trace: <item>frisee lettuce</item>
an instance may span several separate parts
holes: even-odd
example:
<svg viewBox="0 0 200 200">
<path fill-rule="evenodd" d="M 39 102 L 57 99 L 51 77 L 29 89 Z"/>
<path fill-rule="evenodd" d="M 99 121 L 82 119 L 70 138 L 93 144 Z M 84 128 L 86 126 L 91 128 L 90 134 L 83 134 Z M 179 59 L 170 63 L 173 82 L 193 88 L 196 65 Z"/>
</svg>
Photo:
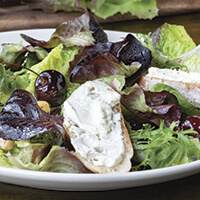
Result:
<svg viewBox="0 0 200 200">
<path fill-rule="evenodd" d="M 133 170 L 138 170 L 139 166 L 145 169 L 150 167 L 151 169 L 162 168 L 191 162 L 199 158 L 200 149 L 198 143 L 195 142 L 186 135 L 192 132 L 194 133 L 198 133 L 192 130 L 188 130 L 182 131 L 184 130 L 176 131 L 173 129 L 177 126 L 177 121 L 172 123 L 168 129 L 163 127 L 164 124 L 163 121 L 158 129 L 153 129 L 150 124 L 145 124 L 143 129 L 140 129 L 136 131 L 129 129 L 130 138 L 132 142 L 135 153 L 133 159 L 134 163 L 139 163 L 139 165 L 133 166 Z"/>
</svg>

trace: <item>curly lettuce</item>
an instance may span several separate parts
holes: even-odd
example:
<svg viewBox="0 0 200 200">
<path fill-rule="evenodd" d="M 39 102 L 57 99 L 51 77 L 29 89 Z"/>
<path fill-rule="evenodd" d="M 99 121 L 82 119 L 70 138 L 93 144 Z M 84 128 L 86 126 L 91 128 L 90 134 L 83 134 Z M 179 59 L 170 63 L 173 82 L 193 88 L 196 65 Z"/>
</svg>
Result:
<svg viewBox="0 0 200 200">
<path fill-rule="evenodd" d="M 152 169 L 168 167 L 182 164 L 191 162 L 199 158 L 200 149 L 198 143 L 200 142 L 195 142 L 194 139 L 189 138 L 188 134 L 192 132 L 197 133 L 192 130 L 188 130 L 182 131 L 184 130 L 176 131 L 174 130 L 177 122 L 173 122 L 168 128 L 164 128 L 164 123 L 162 122 L 158 129 L 153 129 L 150 124 L 146 124 L 143 129 L 140 129 L 136 131 L 133 130 L 129 130 L 130 136 L 135 152 L 133 159 L 135 166 L 133 166 L 133 170 L 143 169 L 147 169 L 151 168 Z"/>
</svg>

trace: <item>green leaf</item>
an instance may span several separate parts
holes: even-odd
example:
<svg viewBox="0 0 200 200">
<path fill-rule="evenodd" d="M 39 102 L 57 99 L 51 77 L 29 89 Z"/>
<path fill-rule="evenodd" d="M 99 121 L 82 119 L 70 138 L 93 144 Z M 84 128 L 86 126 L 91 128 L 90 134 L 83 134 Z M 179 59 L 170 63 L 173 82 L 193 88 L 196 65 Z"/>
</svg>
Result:
<svg viewBox="0 0 200 200">
<path fill-rule="evenodd" d="M 130 136 L 135 152 L 133 159 L 133 161 L 137 163 L 141 163 L 145 164 L 144 168 L 148 167 L 149 165 L 151 169 L 167 167 L 177 165 L 194 161 L 195 159 L 199 159 L 200 150 L 193 140 L 189 138 L 186 134 L 193 132 L 196 133 L 196 132 L 192 130 L 188 130 L 184 131 L 182 130 L 178 132 L 174 131 L 176 125 L 176 121 L 170 125 L 170 128 L 164 128 L 161 122 L 159 129 L 153 129 L 150 124 L 146 124 L 143 129 L 137 130 L 138 131 L 129 130 Z"/>
<path fill-rule="evenodd" d="M 7 156 L 10 163 L 14 166 L 20 169 L 32 170 L 41 171 L 55 172 L 72 173 L 87 173 L 89 172 L 77 158 L 72 154 L 67 151 L 64 147 L 56 146 L 51 147 L 49 144 L 30 144 L 23 147 L 15 146 L 15 148 L 11 151 L 10 151 L 5 155 Z"/>
<path fill-rule="evenodd" d="M 142 36 L 141 34 L 137 34 L 141 41 L 142 40 L 144 45 L 151 49 L 153 55 L 153 59 L 152 66 L 162 68 L 178 68 L 192 72 L 200 72 L 200 59 L 199 55 L 200 49 L 199 47 L 196 47 L 196 45 L 183 26 L 178 25 L 174 25 L 165 23 L 151 34 L 147 36 Z"/>
<path fill-rule="evenodd" d="M 25 89 L 27 86 L 29 82 L 28 79 L 28 75 L 27 70 L 22 69 L 22 70 L 15 72 L 10 71 L 10 69 L 6 70 L 4 65 L 0 65 L 0 91 L 6 95 L 11 95 L 14 90 L 17 89 Z"/>
<path fill-rule="evenodd" d="M 97 16 L 102 18 L 105 19 L 116 14 L 117 13 L 125 14 L 126 13 L 131 13 L 131 14 L 136 16 L 141 19 L 151 19 L 158 15 L 158 9 L 156 4 L 156 0 L 139 0 L 141 1 L 135 0 L 115 0 L 117 1 L 109 0 L 104 0 L 104 1 L 97 2 L 99 1 L 88 1 L 87 4 L 88 8 Z"/>
<path fill-rule="evenodd" d="M 0 150 L 0 166 L 5 167 L 13 167 L 13 166 L 9 161 L 5 154 L 7 153 L 7 152 L 1 149 Z"/>
</svg>

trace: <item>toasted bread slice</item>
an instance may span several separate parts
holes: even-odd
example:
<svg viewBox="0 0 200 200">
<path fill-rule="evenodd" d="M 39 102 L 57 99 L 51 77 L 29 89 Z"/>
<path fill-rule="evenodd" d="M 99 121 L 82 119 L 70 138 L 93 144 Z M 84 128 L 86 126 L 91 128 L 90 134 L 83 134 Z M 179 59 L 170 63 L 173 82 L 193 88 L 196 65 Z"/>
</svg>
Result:
<svg viewBox="0 0 200 200">
<path fill-rule="evenodd" d="M 197 107 L 200 107 L 200 73 L 198 73 L 190 72 L 190 73 L 178 70 L 165 69 L 161 69 L 155 68 L 151 67 L 153 68 L 150 68 L 149 72 L 150 73 L 145 76 L 143 76 L 138 80 L 138 84 L 145 90 L 149 90 L 151 86 L 158 83 L 162 83 L 170 86 L 178 90 L 181 95 L 189 102 L 193 104 Z"/>
<path fill-rule="evenodd" d="M 87 168 L 96 173 L 121 173 L 130 171 L 131 167 L 131 159 L 133 155 L 133 149 L 126 126 L 125 126 L 123 117 L 121 113 L 120 102 L 120 95 L 105 83 L 98 81 L 88 81 L 82 85 L 74 92 L 72 94 L 64 104 L 63 112 L 64 118 L 64 126 L 70 138 L 72 144 L 75 150 L 74 154 Z"/>
</svg>

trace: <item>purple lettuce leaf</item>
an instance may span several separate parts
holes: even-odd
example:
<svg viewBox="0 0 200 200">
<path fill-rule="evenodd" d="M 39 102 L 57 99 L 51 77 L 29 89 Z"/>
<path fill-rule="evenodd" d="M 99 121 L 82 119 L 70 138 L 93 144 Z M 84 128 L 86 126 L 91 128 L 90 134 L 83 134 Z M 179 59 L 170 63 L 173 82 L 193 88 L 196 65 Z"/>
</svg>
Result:
<svg viewBox="0 0 200 200">
<path fill-rule="evenodd" d="M 79 46 L 83 46 L 83 47 L 91 45 L 98 42 L 108 42 L 107 35 L 99 24 L 89 13 L 84 13 L 79 17 L 72 20 L 69 20 L 60 24 L 56 29 L 49 40 L 48 41 L 38 40 L 28 36 L 24 34 L 20 34 L 22 38 L 33 46 L 37 46 L 48 49 L 56 47 L 58 44 L 62 43 L 67 47 L 75 45 Z"/>
<path fill-rule="evenodd" d="M 175 99 L 173 95 L 169 94 L 170 93 L 166 91 L 156 92 L 152 92 L 148 91 L 148 93 L 145 93 L 142 88 L 136 84 L 133 86 L 125 89 L 121 94 L 121 101 L 122 105 L 132 113 L 134 117 L 138 117 L 141 121 L 150 123 L 159 126 L 162 119 L 164 122 L 164 126 L 167 127 L 174 121 L 180 121 L 182 113 L 181 110 L 180 106 L 179 106 L 175 103 Z M 174 104 L 170 103 L 174 101 Z"/>
<path fill-rule="evenodd" d="M 99 43 L 89 47 L 84 48 L 78 55 L 76 55 L 74 60 L 70 64 L 70 68 L 68 74 L 70 77 L 70 81 L 77 83 L 82 83 L 88 80 L 94 80 L 94 79 L 112 75 L 125 75 L 126 77 L 127 83 L 133 82 L 149 68 L 151 63 L 151 59 L 152 59 L 150 50 L 143 46 L 141 44 L 132 34 L 128 34 L 125 39 L 119 42 L 114 43 L 110 42 L 104 43 Z"/>
<path fill-rule="evenodd" d="M 41 109 L 38 105 L 36 100 L 31 93 L 21 89 L 16 89 L 12 94 L 4 106 L 0 114 L 0 137 L 6 140 L 11 140 L 16 141 L 28 139 L 43 133 L 49 132 L 54 133 L 54 132 L 64 136 L 65 134 L 65 130 L 62 124 L 64 119 L 60 116 L 48 114 Z"/>
<path fill-rule="evenodd" d="M 126 79 L 127 83 L 133 82 L 134 81 L 138 79 L 142 74 L 148 70 L 151 65 L 152 59 L 152 55 L 150 50 L 142 45 L 140 41 L 137 38 L 130 34 L 128 34 L 124 40 L 119 42 L 113 43 L 112 46 L 111 51 L 114 56 L 120 61 L 122 61 L 125 63 L 123 64 L 129 65 L 133 62 L 137 61 L 137 62 L 141 63 L 141 68 L 135 73 L 131 76 Z"/>
<path fill-rule="evenodd" d="M 123 63 L 118 61 L 115 56 L 109 52 L 108 51 L 109 48 L 111 43 L 99 43 L 94 46 L 89 47 L 84 49 L 83 50 L 80 54 L 76 55 L 74 60 L 70 63 L 70 68 L 68 72 L 69 73 L 70 81 L 76 83 L 83 83 L 88 80 L 94 80 L 99 78 L 106 77 L 113 75 L 122 75 L 129 76 L 138 70 L 138 69 L 141 65 L 137 62 L 133 62 L 131 66 L 128 66 Z M 76 64 L 77 60 L 79 62 Z"/>
</svg>

